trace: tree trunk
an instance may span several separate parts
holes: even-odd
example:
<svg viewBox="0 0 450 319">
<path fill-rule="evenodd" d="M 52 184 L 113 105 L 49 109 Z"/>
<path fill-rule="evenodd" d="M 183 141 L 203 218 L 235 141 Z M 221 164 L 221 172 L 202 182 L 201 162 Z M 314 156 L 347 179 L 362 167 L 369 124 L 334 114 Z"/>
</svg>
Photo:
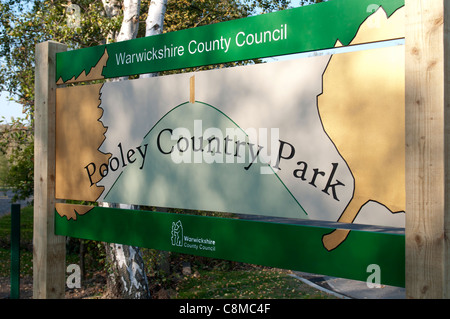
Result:
<svg viewBox="0 0 450 319">
<path fill-rule="evenodd" d="M 151 297 L 149 289 L 148 282 L 145 270 L 145 266 L 141 251 L 138 247 L 112 243 L 104 243 L 106 254 L 108 268 L 107 285 L 107 296 L 110 298 L 133 299 L 148 299 Z M 131 205 L 126 205 L 120 204 L 120 208 L 128 209 L 132 208 Z M 102 203 L 103 207 L 112 207 L 113 205 L 106 203 Z"/>
<path fill-rule="evenodd" d="M 111 298 L 136 299 L 145 299 L 150 298 L 150 293 L 144 264 L 141 252 L 139 248 L 120 244 L 110 243 L 105 243 L 106 254 L 108 263 L 110 269 L 107 280 L 108 296 Z M 110 34 L 108 37 L 108 42 L 118 42 L 136 38 L 139 24 L 140 0 L 123 0 L 123 7 L 124 17 L 119 34 Z M 102 0 L 107 16 L 112 18 L 120 13 L 120 1 L 116 0 Z M 120 204 L 119 207 L 130 209 L 132 205 L 124 205 Z M 116 81 L 125 80 L 129 77 L 121 77 L 113 80 Z M 113 207 L 107 203 L 103 203 L 103 207 Z"/>
<path fill-rule="evenodd" d="M 146 21 L 146 30 L 145 37 L 160 34 L 163 32 L 164 20 L 167 4 L 167 0 L 152 0 L 149 6 L 148 15 Z"/>
<path fill-rule="evenodd" d="M 142 256 L 140 249 L 136 247 L 118 244 L 109 244 L 105 243 L 106 253 L 110 270 L 107 284 L 109 297 L 113 298 L 136 299 L 141 299 L 150 298 L 150 294 Z M 140 0 L 124 0 L 123 5 L 124 16 L 121 28 L 118 34 L 111 34 L 107 42 L 118 42 L 136 38 L 139 24 Z M 167 0 L 152 0 L 149 8 L 148 17 L 146 21 L 146 36 L 162 33 L 164 17 L 166 9 Z M 117 15 L 119 11 L 119 1 L 115 0 L 102 0 L 106 13 L 109 17 L 113 17 Z M 131 206 L 120 204 L 120 208 L 131 208 Z M 114 80 L 118 81 L 127 79 L 127 77 L 123 77 Z M 150 77 L 156 74 L 149 74 L 140 77 Z M 103 206 L 110 207 L 109 203 L 103 203 Z"/>
<path fill-rule="evenodd" d="M 140 4 L 140 0 L 124 0 L 124 16 L 120 31 L 117 38 L 117 42 L 128 40 L 136 38 L 138 30 L 139 22 Z"/>
<path fill-rule="evenodd" d="M 112 244 L 105 244 L 108 263 L 110 270 L 107 281 L 108 295 L 109 298 L 135 299 L 150 299 L 150 294 L 147 279 L 141 252 L 139 248 L 131 246 L 111 243 Z"/>
<path fill-rule="evenodd" d="M 166 10 L 167 4 L 167 0 L 151 0 L 148 11 L 148 15 L 146 21 L 146 29 L 145 36 L 151 36 L 160 34 L 163 32 L 164 22 L 164 18 Z M 145 74 L 141 74 L 139 78 L 147 78 L 157 76 L 157 73 L 149 73 Z"/>
</svg>

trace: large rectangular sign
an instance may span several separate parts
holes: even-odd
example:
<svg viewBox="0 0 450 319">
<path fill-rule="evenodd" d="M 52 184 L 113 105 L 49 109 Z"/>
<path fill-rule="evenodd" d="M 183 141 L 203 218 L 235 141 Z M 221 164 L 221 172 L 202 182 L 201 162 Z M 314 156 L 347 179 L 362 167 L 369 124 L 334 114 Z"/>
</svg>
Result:
<svg viewBox="0 0 450 319">
<path fill-rule="evenodd" d="M 338 44 L 349 45 L 352 40 L 354 45 L 365 41 L 354 41 L 355 35 L 363 22 L 382 6 L 387 17 L 391 16 L 395 11 L 404 5 L 404 0 L 334 0 L 328 2 L 220 23 L 121 42 L 61 53 L 57 53 L 57 62 L 56 79 L 61 83 L 77 79 L 81 81 L 88 79 L 108 78 L 207 65 L 297 53 L 331 48 Z M 369 41 L 404 38 L 404 28 L 398 28 L 378 37 Z M 379 21 L 375 19 L 366 24 L 366 27 L 374 29 L 379 28 Z"/>
<path fill-rule="evenodd" d="M 393 45 L 365 50 L 195 73 L 195 82 L 191 81 L 193 74 L 180 74 L 161 77 L 58 88 L 56 94 L 56 198 L 214 212 L 255 215 L 271 218 L 305 219 L 404 228 L 405 195 L 404 46 Z M 351 231 L 347 229 L 313 228 L 193 216 L 169 215 L 147 212 L 111 210 L 95 207 L 57 204 L 57 234 L 124 243 L 175 251 L 197 253 L 202 255 L 359 279 L 365 278 L 367 266 L 377 264 L 386 275 L 386 283 L 402 285 L 404 264 L 391 256 L 401 257 L 404 250 L 404 237 Z M 343 29 L 349 38 L 338 35 L 329 25 L 315 36 L 326 38 L 329 46 L 334 46 L 338 39 L 349 45 L 389 39 L 404 33 L 404 10 L 399 1 L 379 1 L 384 4 L 353 29 L 346 25 Z M 130 42 L 94 50 L 103 50 L 99 64 L 90 73 L 107 77 L 128 74 L 135 67 L 136 57 L 127 57 L 134 49 L 153 57 L 154 51 L 143 42 Z M 251 50 L 256 44 L 232 47 L 233 32 L 235 41 L 256 39 L 256 34 L 243 26 L 220 31 L 223 26 L 216 25 L 218 31 L 207 35 L 219 38 L 214 56 L 221 57 L 220 45 L 236 59 L 244 48 Z M 284 14 L 272 15 L 265 25 L 272 37 L 279 35 L 275 52 L 293 36 L 293 47 L 305 46 L 307 42 L 300 34 L 291 33 L 291 22 L 283 20 L 298 9 Z M 369 2 L 335 0 L 310 8 L 322 8 L 316 13 L 330 17 L 337 14 L 335 5 L 354 5 L 360 19 Z M 189 45 L 208 42 L 198 34 L 185 33 L 178 41 L 188 41 L 176 46 L 169 35 L 158 38 L 173 44 L 179 58 L 189 54 Z M 264 251 L 269 245 L 271 260 L 263 260 L 258 251 Z M 359 265 L 349 271 L 337 269 L 346 262 Z M 182 245 L 175 244 L 186 237 L 201 239 L 199 243 L 186 238 Z M 310 48 L 324 48 L 322 38 Z M 196 233 L 178 235 L 181 228 L 192 233 L 195 223 Z M 198 52 L 194 54 L 204 54 L 201 60 L 211 63 L 206 52 Z M 249 250 L 236 247 L 247 241 Z M 138 61 L 145 67 L 153 64 L 148 61 Z M 172 230 L 172 237 L 167 237 L 167 228 Z M 145 233 L 147 229 L 155 233 L 155 237 Z"/>
</svg>

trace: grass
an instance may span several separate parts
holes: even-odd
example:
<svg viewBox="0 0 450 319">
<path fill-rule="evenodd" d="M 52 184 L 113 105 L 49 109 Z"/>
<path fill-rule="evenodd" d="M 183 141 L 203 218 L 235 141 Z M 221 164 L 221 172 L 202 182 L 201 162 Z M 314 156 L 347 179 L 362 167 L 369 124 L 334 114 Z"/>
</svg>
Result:
<svg viewBox="0 0 450 319">
<path fill-rule="evenodd" d="M 21 242 L 25 244 L 29 244 L 32 242 L 33 234 L 33 208 L 30 206 L 21 209 L 20 220 L 20 231 Z M 5 245 L 9 245 L 10 241 L 10 235 L 11 215 L 9 214 L 0 218 L 0 244 Z"/>
<path fill-rule="evenodd" d="M 178 293 L 176 298 L 185 299 L 327 299 L 333 297 L 321 291 L 314 289 L 307 285 L 288 275 L 288 272 L 279 269 L 254 267 L 254 269 L 244 270 L 224 271 L 212 270 L 200 272 L 197 276 L 185 277 L 181 283 L 177 287 Z"/>
<path fill-rule="evenodd" d="M 32 246 L 31 246 L 33 235 L 33 207 L 25 207 L 21 209 L 20 220 L 20 237 L 21 241 L 20 250 L 20 271 L 21 277 L 28 276 L 32 276 Z M 9 276 L 10 266 L 10 251 L 11 215 L 9 214 L 0 218 L 0 276 L 4 277 Z"/>
<path fill-rule="evenodd" d="M 33 231 L 33 206 L 28 206 L 21 209 L 20 220 L 20 271 L 21 277 L 30 277 L 33 275 L 32 264 L 33 255 L 32 251 Z M 11 259 L 10 251 L 11 219 L 11 215 L 9 214 L 0 217 L 0 276 L 5 277 L 9 276 L 10 268 L 10 257 Z M 67 256 L 68 260 L 74 262 L 77 257 L 72 254 Z"/>
<path fill-rule="evenodd" d="M 242 299 L 326 299 L 334 297 L 311 287 L 290 276 L 289 271 L 243 264 L 237 267 L 221 267 L 220 265 L 239 264 L 225 261 L 206 261 L 201 258 L 189 256 L 192 262 L 193 274 L 184 276 L 179 272 L 172 274 L 171 279 L 167 276 L 155 276 L 149 272 L 149 282 L 158 282 L 158 289 L 170 291 L 169 298 L 192 299 L 215 299 L 219 298 Z M 20 268 L 21 278 L 27 277 L 31 278 L 33 274 L 32 265 L 33 212 L 33 207 L 23 207 L 21 214 L 21 235 Z M 9 277 L 10 267 L 10 226 L 11 218 L 9 214 L 0 218 L 0 277 Z M 89 247 L 93 250 L 86 254 L 95 260 L 87 263 L 86 275 L 102 272 L 106 277 L 106 268 L 102 262 L 99 263 L 97 259 L 104 257 L 101 243 L 90 243 Z M 66 259 L 66 265 L 73 263 L 79 264 L 79 256 L 76 250 L 67 250 Z M 180 263 L 180 258 L 186 258 L 173 253 L 171 263 Z M 145 255 L 150 250 L 144 250 Z"/>
<path fill-rule="evenodd" d="M 21 278 L 26 277 L 32 277 L 32 252 L 28 251 L 20 250 L 20 274 Z M 0 250 L 0 277 L 8 277 L 10 272 L 10 250 L 2 247 Z"/>
</svg>

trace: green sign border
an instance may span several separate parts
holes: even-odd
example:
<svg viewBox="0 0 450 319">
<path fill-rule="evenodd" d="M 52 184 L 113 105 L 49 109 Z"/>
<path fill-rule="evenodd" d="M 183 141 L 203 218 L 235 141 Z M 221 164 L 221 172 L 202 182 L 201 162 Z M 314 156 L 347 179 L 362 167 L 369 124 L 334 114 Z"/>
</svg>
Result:
<svg viewBox="0 0 450 319">
<path fill-rule="evenodd" d="M 56 60 L 56 82 L 60 79 L 64 82 L 80 75 L 83 71 L 87 74 L 97 63 L 107 50 L 108 60 L 102 74 L 105 78 L 109 78 L 216 64 L 291 54 L 333 48 L 338 40 L 345 46 L 349 44 L 356 34 L 360 26 L 375 9 L 382 5 L 388 16 L 404 5 L 404 0 L 334 0 L 332 1 L 245 18 L 148 37 L 71 51 L 58 53 Z M 260 40 L 261 32 L 278 30 L 275 35 L 279 39 L 283 30 L 287 39 L 273 40 L 258 44 L 238 46 L 236 42 L 242 43 L 247 35 L 256 33 Z M 216 49 L 211 51 L 191 54 L 188 48 L 190 42 L 210 44 L 217 39 Z M 164 50 L 165 58 L 159 58 L 160 50 Z M 182 56 L 175 48 L 184 47 Z M 231 40 L 227 51 L 224 40 Z M 218 49 L 219 44 L 224 49 Z M 135 59 L 146 60 L 139 62 Z"/>
<path fill-rule="evenodd" d="M 403 235 L 352 230 L 344 243 L 334 250 L 328 252 L 322 245 L 322 236 L 334 230 L 332 228 L 215 217 L 100 207 L 95 207 L 85 215 L 78 215 L 76 220 L 69 220 L 55 212 L 55 234 L 92 240 L 117 243 L 201 256 L 242 262 L 364 281 L 370 276 L 366 268 L 372 264 L 379 265 L 381 272 L 381 283 L 394 286 L 405 287 L 405 239 Z M 182 234 L 194 240 L 180 247 L 172 244 L 172 225 L 180 221 L 183 229 Z M 204 249 L 200 248 L 201 243 Z"/>
</svg>

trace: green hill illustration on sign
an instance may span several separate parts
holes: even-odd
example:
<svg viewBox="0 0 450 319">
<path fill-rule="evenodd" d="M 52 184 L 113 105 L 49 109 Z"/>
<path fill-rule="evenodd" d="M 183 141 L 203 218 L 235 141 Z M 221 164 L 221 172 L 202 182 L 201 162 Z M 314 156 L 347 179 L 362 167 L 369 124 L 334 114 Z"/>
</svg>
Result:
<svg viewBox="0 0 450 319">
<path fill-rule="evenodd" d="M 163 117 L 144 138 L 139 149 L 146 149 L 145 163 L 129 165 L 124 169 L 104 198 L 106 202 L 121 203 L 134 203 L 167 207 L 227 212 L 238 212 L 246 214 L 275 215 L 296 218 L 307 218 L 306 213 L 275 173 L 271 174 L 261 174 L 261 165 L 269 166 L 256 159 L 259 146 L 251 143 L 244 132 L 224 114 L 208 104 L 197 102 L 193 104 L 188 102 L 174 108 Z"/>
</svg>

